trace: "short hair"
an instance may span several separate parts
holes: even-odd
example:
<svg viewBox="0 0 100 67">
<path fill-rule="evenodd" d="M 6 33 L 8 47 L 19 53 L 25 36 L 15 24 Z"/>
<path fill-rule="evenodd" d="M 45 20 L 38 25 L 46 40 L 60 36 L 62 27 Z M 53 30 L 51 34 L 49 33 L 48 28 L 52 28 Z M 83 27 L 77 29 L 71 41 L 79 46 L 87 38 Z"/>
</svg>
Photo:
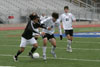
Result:
<svg viewBox="0 0 100 67">
<path fill-rule="evenodd" d="M 30 17 L 29 15 L 30 20 L 34 20 L 38 18 L 40 18 L 36 15 L 31 14 Z"/>
<path fill-rule="evenodd" d="M 65 11 L 65 9 L 69 9 L 68 5 L 67 7 L 66 5 L 64 8 Z"/>
<path fill-rule="evenodd" d="M 53 18 L 58 19 L 59 18 L 59 14 L 55 12 L 53 12 L 52 15 Z"/>
</svg>

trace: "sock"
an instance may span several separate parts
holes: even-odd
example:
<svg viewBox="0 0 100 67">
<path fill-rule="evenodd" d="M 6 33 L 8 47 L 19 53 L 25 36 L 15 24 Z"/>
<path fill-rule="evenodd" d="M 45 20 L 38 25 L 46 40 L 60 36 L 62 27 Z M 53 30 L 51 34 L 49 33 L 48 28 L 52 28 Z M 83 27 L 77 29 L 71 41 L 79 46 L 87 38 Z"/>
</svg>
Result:
<svg viewBox="0 0 100 67">
<path fill-rule="evenodd" d="M 23 52 L 19 50 L 15 56 L 17 57 L 18 56 Z"/>
<path fill-rule="evenodd" d="M 43 55 L 46 55 L 46 48 L 48 47 L 44 46 L 43 47 Z"/>
<path fill-rule="evenodd" d="M 33 53 L 34 53 L 37 48 L 33 47 L 30 52 Z"/>
<path fill-rule="evenodd" d="M 72 41 L 71 40 L 67 40 L 67 47 L 71 47 Z"/>
<path fill-rule="evenodd" d="M 52 52 L 54 52 L 56 48 L 56 46 L 52 46 L 51 51 Z"/>
<path fill-rule="evenodd" d="M 39 39 L 35 37 L 36 41 L 37 40 Z"/>
</svg>

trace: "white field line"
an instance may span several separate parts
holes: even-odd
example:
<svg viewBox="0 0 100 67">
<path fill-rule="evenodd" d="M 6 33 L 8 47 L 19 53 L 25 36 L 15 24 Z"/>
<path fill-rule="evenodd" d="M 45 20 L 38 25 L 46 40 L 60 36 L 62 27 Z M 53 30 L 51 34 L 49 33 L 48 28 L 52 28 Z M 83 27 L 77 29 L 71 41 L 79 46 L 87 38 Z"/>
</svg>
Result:
<svg viewBox="0 0 100 67">
<path fill-rule="evenodd" d="M 88 49 L 90 48 L 71 48 L 74 50 L 88 50 L 86 51 L 91 50 L 95 51 L 93 50 L 97 51 L 100 51 L 100 49 L 96 49 L 92 48 Z M 11 47 L 20 47 L 17 45 L 0 45 L 1 47 L 3 46 L 6 47 L 4 46 Z M 65 50 L 67 48 L 55 47 L 58 49 L 64 49 Z M 32 48 L 30 46 L 25 47 L 28 48 L 26 47 Z M 50 47 L 46 47 L 50 49 L 52 48 Z M 39 46 L 38 48 L 43 48 Z"/>
<path fill-rule="evenodd" d="M 85 61 L 90 62 L 100 62 L 100 60 L 96 60 L 88 59 L 84 59 L 72 58 L 59 58 L 61 57 L 55 59 L 56 60 L 65 60 L 78 61 L 84 61 L 87 62 Z M 13 55 L 4 54 L 0 54 L 0 56 L 4 56 L 7 57 L 5 56 L 9 57 L 7 56 L 13 57 Z M 47 59 L 54 59 L 53 57 L 47 57 Z M 27 56 L 18 56 L 21 57 L 29 57 Z M 40 58 L 42 58 L 41 56 Z"/>
</svg>

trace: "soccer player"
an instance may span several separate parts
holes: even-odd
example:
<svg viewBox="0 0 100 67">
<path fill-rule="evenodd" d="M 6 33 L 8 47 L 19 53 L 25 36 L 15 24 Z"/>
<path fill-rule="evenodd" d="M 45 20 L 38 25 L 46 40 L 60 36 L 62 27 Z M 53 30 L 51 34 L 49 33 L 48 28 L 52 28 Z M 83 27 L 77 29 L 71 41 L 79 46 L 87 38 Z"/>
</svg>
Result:
<svg viewBox="0 0 100 67">
<path fill-rule="evenodd" d="M 69 7 L 67 6 L 65 6 L 64 9 L 65 14 L 64 12 L 59 18 L 59 22 L 63 21 L 62 22 L 63 24 L 63 28 L 65 32 L 65 34 L 68 40 L 67 41 L 67 47 L 66 51 L 71 52 L 72 52 L 71 43 L 72 45 L 73 35 L 73 31 L 72 22 L 76 22 L 76 20 L 75 16 L 71 13 L 69 11 Z"/>
<path fill-rule="evenodd" d="M 40 22 L 43 24 L 49 29 L 47 30 L 48 29 L 43 29 L 42 33 L 43 31 L 45 34 L 43 37 L 43 59 L 46 60 L 46 49 L 48 47 L 46 47 L 48 39 L 49 41 L 50 42 L 52 46 L 51 53 L 54 57 L 55 59 L 56 57 L 56 52 L 55 54 L 56 44 L 56 40 L 54 36 L 55 28 L 57 26 L 58 26 L 60 34 L 60 38 L 62 41 L 62 35 L 61 26 L 59 22 L 57 22 L 57 20 L 59 16 L 59 14 L 55 12 L 53 14 L 52 12 L 52 17 L 48 17 L 48 18 Z"/>
<path fill-rule="evenodd" d="M 36 15 L 32 16 L 34 15 L 30 15 L 30 19 L 31 19 L 28 23 L 22 35 L 21 39 L 20 48 L 22 49 L 18 50 L 17 54 L 13 57 L 14 61 L 17 61 L 18 60 L 18 56 L 23 52 L 25 48 L 28 43 L 32 44 L 33 46 L 30 52 L 29 51 L 29 55 L 32 59 L 33 57 L 32 53 L 36 50 L 38 46 L 37 42 L 33 36 L 32 34 L 35 33 L 37 33 L 41 35 L 44 35 L 44 33 L 41 33 L 35 30 L 36 29 L 39 27 L 45 28 L 46 30 L 46 28 L 39 24 L 38 25 L 39 17 Z"/>
<path fill-rule="evenodd" d="M 43 13 L 40 17 L 41 22 L 42 21 L 47 18 L 45 14 Z"/>
<path fill-rule="evenodd" d="M 39 37 L 39 34 L 38 33 L 34 33 L 32 34 L 37 41 Z M 29 22 L 31 20 L 31 16 L 37 15 L 38 17 L 37 13 L 33 12 L 33 13 L 29 15 Z M 38 31 L 36 32 L 39 32 L 39 29 L 38 28 L 34 30 Z M 39 22 L 37 23 L 40 23 L 40 19 L 39 17 Z"/>
</svg>

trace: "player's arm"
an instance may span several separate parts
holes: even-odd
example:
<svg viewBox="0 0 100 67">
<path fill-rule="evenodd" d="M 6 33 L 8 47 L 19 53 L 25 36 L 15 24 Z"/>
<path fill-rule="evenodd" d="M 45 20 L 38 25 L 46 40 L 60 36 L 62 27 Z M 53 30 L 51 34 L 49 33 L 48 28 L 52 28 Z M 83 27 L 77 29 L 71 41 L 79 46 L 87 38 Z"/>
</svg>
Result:
<svg viewBox="0 0 100 67">
<path fill-rule="evenodd" d="M 42 27 L 46 27 L 43 29 L 51 30 L 51 27 L 47 26 L 48 21 L 49 23 L 49 18 L 46 19 L 42 21 L 41 22 Z"/>
<path fill-rule="evenodd" d="M 31 22 L 31 27 L 33 32 L 41 35 L 41 32 L 37 31 L 34 27 L 32 23 Z"/>
<path fill-rule="evenodd" d="M 47 29 L 45 25 L 44 24 L 38 23 L 38 27 L 42 28 Z"/>
<path fill-rule="evenodd" d="M 72 21 L 75 22 L 76 22 L 76 19 L 74 15 L 72 13 L 71 15 Z"/>
</svg>

